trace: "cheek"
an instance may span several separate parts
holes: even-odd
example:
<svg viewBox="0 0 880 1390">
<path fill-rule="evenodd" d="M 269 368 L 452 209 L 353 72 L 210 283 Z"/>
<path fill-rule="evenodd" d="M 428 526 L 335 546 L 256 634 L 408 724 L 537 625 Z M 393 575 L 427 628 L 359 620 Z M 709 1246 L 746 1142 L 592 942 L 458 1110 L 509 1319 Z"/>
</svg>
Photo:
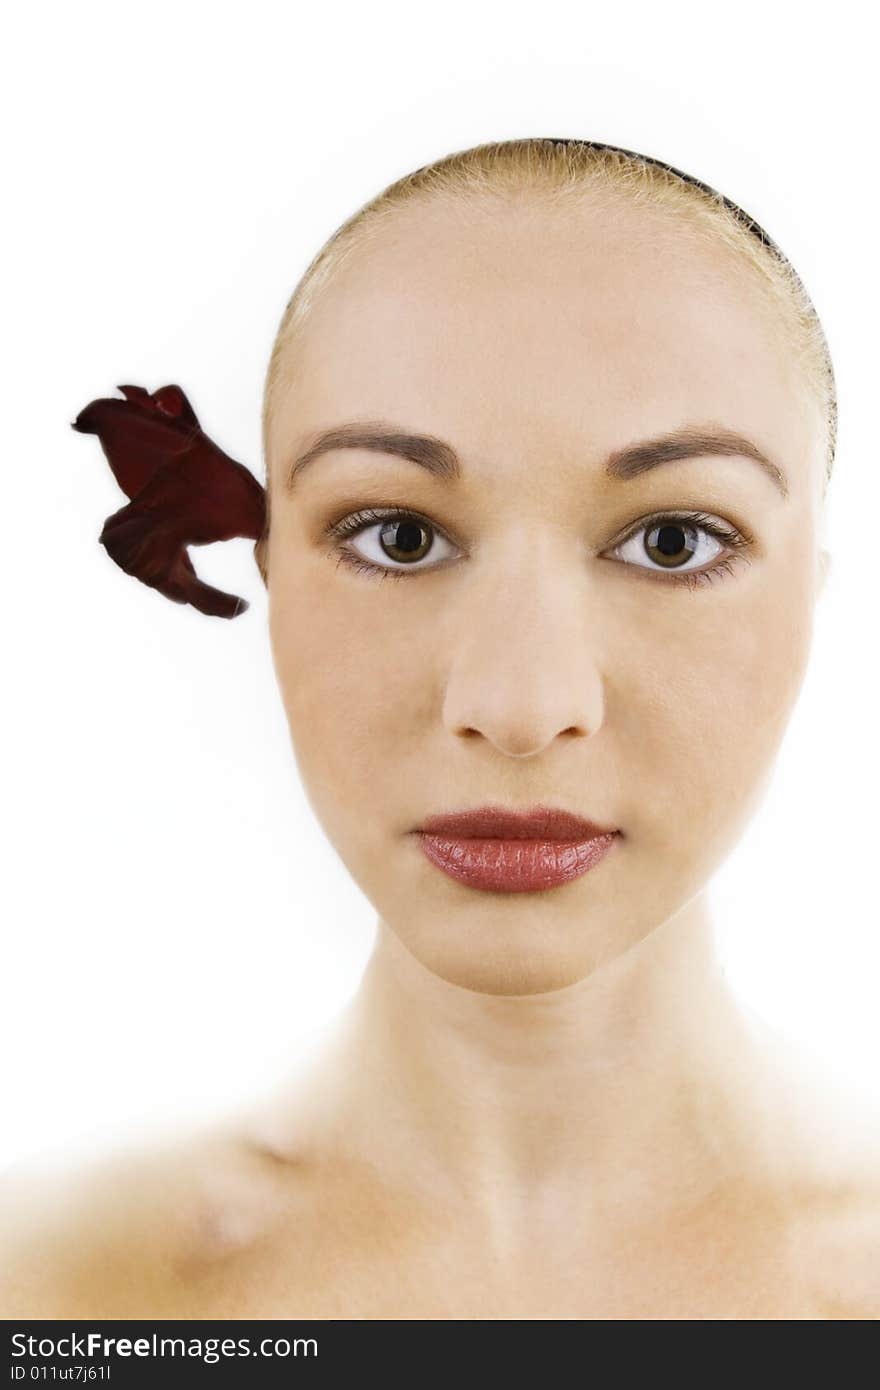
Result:
<svg viewBox="0 0 880 1390">
<path fill-rule="evenodd" d="M 410 770 L 407 735 L 424 686 L 418 661 L 387 605 L 387 619 L 369 583 L 361 595 L 337 575 L 338 584 L 280 584 L 271 604 L 271 635 L 274 661 L 299 772 L 313 808 L 335 842 L 344 841 L 347 821 L 360 821 L 359 836 L 369 830 L 362 817 L 369 805 L 403 807 L 409 804 L 401 780 Z M 418 790 L 409 802 L 419 805 Z"/>
<path fill-rule="evenodd" d="M 620 706 L 628 749 L 623 756 L 639 769 L 639 783 L 650 798 L 650 805 L 632 807 L 666 853 L 690 855 L 697 837 L 705 846 L 707 857 L 717 858 L 735 839 L 758 802 L 782 740 L 808 664 L 812 633 L 810 575 L 796 567 L 780 565 L 773 574 L 767 565 L 742 581 L 694 595 L 682 595 L 681 608 L 670 605 L 638 649 L 642 681 L 634 668 L 620 678 L 630 691 L 630 701 L 623 690 Z"/>
</svg>

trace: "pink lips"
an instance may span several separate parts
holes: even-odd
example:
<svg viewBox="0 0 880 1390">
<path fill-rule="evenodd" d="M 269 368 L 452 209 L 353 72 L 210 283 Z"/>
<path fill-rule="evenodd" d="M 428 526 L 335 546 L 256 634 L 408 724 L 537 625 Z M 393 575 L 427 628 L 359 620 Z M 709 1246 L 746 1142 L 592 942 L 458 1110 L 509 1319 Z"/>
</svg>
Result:
<svg viewBox="0 0 880 1390">
<path fill-rule="evenodd" d="M 424 855 L 446 874 L 478 890 L 514 892 L 537 891 L 562 884 L 589 871 L 603 859 L 622 832 L 597 825 L 569 812 L 540 806 L 523 813 L 492 806 L 428 818 L 417 832 Z"/>
</svg>

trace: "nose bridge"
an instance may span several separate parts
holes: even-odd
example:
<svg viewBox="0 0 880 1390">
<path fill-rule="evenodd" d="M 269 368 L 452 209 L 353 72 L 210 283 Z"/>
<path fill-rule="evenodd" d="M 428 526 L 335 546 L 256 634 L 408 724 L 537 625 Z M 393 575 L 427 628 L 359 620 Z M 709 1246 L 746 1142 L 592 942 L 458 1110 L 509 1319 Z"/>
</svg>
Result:
<svg viewBox="0 0 880 1390">
<path fill-rule="evenodd" d="M 599 729 L 604 711 L 596 623 L 590 612 L 589 580 L 573 543 L 564 543 L 558 530 L 527 525 L 510 532 L 477 561 L 452 630 L 443 716 L 449 731 L 465 736 L 479 733 L 512 756 L 527 756 L 539 751 L 561 733 L 587 735 Z"/>
</svg>

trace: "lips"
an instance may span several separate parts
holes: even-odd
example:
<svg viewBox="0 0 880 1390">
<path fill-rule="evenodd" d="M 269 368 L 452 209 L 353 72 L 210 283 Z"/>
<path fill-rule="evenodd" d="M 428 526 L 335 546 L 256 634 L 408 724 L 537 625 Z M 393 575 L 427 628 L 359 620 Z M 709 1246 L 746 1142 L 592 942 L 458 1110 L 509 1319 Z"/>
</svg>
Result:
<svg viewBox="0 0 880 1390">
<path fill-rule="evenodd" d="M 476 809 L 429 817 L 420 828 L 422 832 L 433 835 L 445 835 L 457 838 L 535 839 L 550 841 L 580 842 L 600 836 L 615 833 L 615 828 L 601 826 L 569 812 L 551 807 L 538 806 L 522 812 L 513 811 L 502 807 L 487 806 Z"/>
<path fill-rule="evenodd" d="M 498 807 L 485 807 L 427 818 L 417 832 L 422 850 L 428 860 L 444 873 L 474 889 L 497 892 L 539 891 L 557 886 L 583 875 L 601 862 L 619 838 L 621 831 L 599 825 L 572 813 L 548 807 L 536 807 L 521 813 Z"/>
</svg>

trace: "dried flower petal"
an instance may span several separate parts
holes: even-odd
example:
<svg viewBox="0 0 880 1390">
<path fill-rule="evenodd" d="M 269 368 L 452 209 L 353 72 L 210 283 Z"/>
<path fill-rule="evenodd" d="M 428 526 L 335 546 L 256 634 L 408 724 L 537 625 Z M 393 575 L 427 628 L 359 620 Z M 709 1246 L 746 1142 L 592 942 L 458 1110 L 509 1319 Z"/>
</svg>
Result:
<svg viewBox="0 0 880 1390">
<path fill-rule="evenodd" d="M 198 578 L 185 547 L 241 537 L 260 541 L 266 522 L 266 490 L 246 467 L 230 458 L 203 431 L 189 401 L 180 387 L 172 383 L 150 393 L 140 386 L 119 386 L 125 398 L 99 398 L 86 405 L 71 426 L 78 431 L 97 435 L 117 482 L 131 500 L 106 520 L 99 539 L 113 560 L 124 570 L 173 601 L 190 604 L 207 615 L 232 618 L 249 607 L 246 600 L 207 585 Z"/>
</svg>

